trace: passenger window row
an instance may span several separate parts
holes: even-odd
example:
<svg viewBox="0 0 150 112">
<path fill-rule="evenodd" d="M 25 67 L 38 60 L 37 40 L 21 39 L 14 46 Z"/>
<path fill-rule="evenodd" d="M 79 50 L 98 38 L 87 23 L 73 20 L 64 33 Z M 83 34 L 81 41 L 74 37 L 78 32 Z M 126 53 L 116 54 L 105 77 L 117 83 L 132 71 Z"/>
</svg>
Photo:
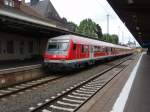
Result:
<svg viewBox="0 0 150 112">
<path fill-rule="evenodd" d="M 94 46 L 94 52 L 111 52 L 115 51 L 115 48 L 102 46 Z"/>
</svg>

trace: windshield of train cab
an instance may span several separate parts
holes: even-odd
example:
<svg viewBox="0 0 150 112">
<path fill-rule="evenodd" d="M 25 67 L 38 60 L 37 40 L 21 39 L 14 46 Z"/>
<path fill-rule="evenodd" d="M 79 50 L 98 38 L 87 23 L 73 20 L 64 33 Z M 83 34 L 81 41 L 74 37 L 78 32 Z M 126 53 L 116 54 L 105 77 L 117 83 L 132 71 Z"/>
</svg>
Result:
<svg viewBox="0 0 150 112">
<path fill-rule="evenodd" d="M 52 41 L 48 43 L 48 51 L 67 51 L 69 44 L 69 42 L 63 41 Z"/>
</svg>

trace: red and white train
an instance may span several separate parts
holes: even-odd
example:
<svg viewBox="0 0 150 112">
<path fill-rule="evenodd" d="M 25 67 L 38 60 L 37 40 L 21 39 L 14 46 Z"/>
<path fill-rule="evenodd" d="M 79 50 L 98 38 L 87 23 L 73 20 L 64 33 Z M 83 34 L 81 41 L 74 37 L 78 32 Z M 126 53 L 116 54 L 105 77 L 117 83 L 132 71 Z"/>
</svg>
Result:
<svg viewBox="0 0 150 112">
<path fill-rule="evenodd" d="M 85 64 L 89 64 L 93 63 L 97 60 L 109 59 L 114 57 L 121 56 L 125 55 L 132 54 L 133 50 L 131 48 L 113 44 L 101 41 L 95 39 L 87 38 L 79 36 L 71 35 L 62 35 L 64 36 L 60 36 L 49 39 L 48 42 L 46 51 L 44 55 L 44 63 L 50 67 L 66 66 L 71 67 L 78 67 L 81 65 Z"/>
</svg>

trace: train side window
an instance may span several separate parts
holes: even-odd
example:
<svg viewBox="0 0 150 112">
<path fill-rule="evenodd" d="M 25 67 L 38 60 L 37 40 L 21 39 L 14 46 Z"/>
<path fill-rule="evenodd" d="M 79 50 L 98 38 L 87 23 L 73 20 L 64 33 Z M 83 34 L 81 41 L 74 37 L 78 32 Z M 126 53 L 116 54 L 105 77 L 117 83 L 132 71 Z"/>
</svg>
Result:
<svg viewBox="0 0 150 112">
<path fill-rule="evenodd" d="M 97 46 L 97 52 L 99 52 L 99 46 Z"/>
<path fill-rule="evenodd" d="M 113 52 L 115 52 L 115 48 L 113 48 Z"/>
<path fill-rule="evenodd" d="M 7 42 L 7 53 L 12 53 L 10 54 L 14 53 L 14 41 L 12 40 L 8 41 Z"/>
<path fill-rule="evenodd" d="M 112 52 L 112 48 L 110 46 L 110 52 Z"/>
<path fill-rule="evenodd" d="M 106 47 L 103 47 L 103 52 L 106 52 Z"/>
<path fill-rule="evenodd" d="M 110 48 L 108 46 L 107 48 L 107 52 L 110 52 Z"/>
<path fill-rule="evenodd" d="M 92 45 L 90 48 L 90 52 L 93 53 L 94 49 L 94 47 Z"/>
<path fill-rule="evenodd" d="M 82 45 L 82 53 L 88 52 L 88 46 L 86 45 Z"/>
<path fill-rule="evenodd" d="M 114 48 L 112 48 L 112 52 L 114 52 Z"/>
<path fill-rule="evenodd" d="M 33 53 L 33 41 L 31 41 L 27 44 L 29 44 L 28 47 L 28 51 L 29 53 Z"/>
<path fill-rule="evenodd" d="M 106 47 L 105 50 L 106 54 L 108 51 L 108 47 Z"/>
<path fill-rule="evenodd" d="M 105 47 L 101 46 L 101 51 L 104 52 L 104 48 Z"/>
<path fill-rule="evenodd" d="M 75 44 L 73 44 L 73 50 L 76 50 L 77 45 Z"/>
<path fill-rule="evenodd" d="M 100 52 L 103 52 L 103 48 L 104 47 L 100 46 Z"/>
<path fill-rule="evenodd" d="M 97 52 L 97 46 L 94 46 L 94 52 Z"/>
<path fill-rule="evenodd" d="M 84 52 L 88 53 L 88 46 L 86 46 L 88 45 L 84 46 Z"/>
<path fill-rule="evenodd" d="M 96 52 L 96 46 L 94 46 L 94 52 Z"/>
<path fill-rule="evenodd" d="M 98 50 L 100 53 L 101 51 L 101 47 L 99 45 Z"/>
<path fill-rule="evenodd" d="M 108 52 L 111 52 L 111 47 L 108 47 Z"/>
</svg>

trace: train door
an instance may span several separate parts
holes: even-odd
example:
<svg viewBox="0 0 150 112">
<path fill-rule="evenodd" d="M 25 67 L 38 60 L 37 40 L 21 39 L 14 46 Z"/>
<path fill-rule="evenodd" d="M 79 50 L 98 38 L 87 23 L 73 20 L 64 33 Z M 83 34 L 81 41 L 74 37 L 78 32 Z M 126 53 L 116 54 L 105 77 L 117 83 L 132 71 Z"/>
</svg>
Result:
<svg viewBox="0 0 150 112">
<path fill-rule="evenodd" d="M 74 59 L 78 59 L 78 44 L 74 43 L 73 46 L 73 57 Z"/>
<path fill-rule="evenodd" d="M 111 48 L 110 47 L 106 47 L 106 51 L 107 55 L 106 53 L 107 57 L 109 55 L 111 55 Z"/>
<path fill-rule="evenodd" d="M 80 44 L 74 43 L 73 46 L 73 58 L 75 59 L 79 59 L 80 57 Z"/>
<path fill-rule="evenodd" d="M 81 44 L 78 44 L 77 47 L 77 58 L 80 59 L 81 57 Z"/>
<path fill-rule="evenodd" d="M 112 51 L 111 52 L 111 47 L 108 47 L 108 55 L 111 55 Z"/>
</svg>

